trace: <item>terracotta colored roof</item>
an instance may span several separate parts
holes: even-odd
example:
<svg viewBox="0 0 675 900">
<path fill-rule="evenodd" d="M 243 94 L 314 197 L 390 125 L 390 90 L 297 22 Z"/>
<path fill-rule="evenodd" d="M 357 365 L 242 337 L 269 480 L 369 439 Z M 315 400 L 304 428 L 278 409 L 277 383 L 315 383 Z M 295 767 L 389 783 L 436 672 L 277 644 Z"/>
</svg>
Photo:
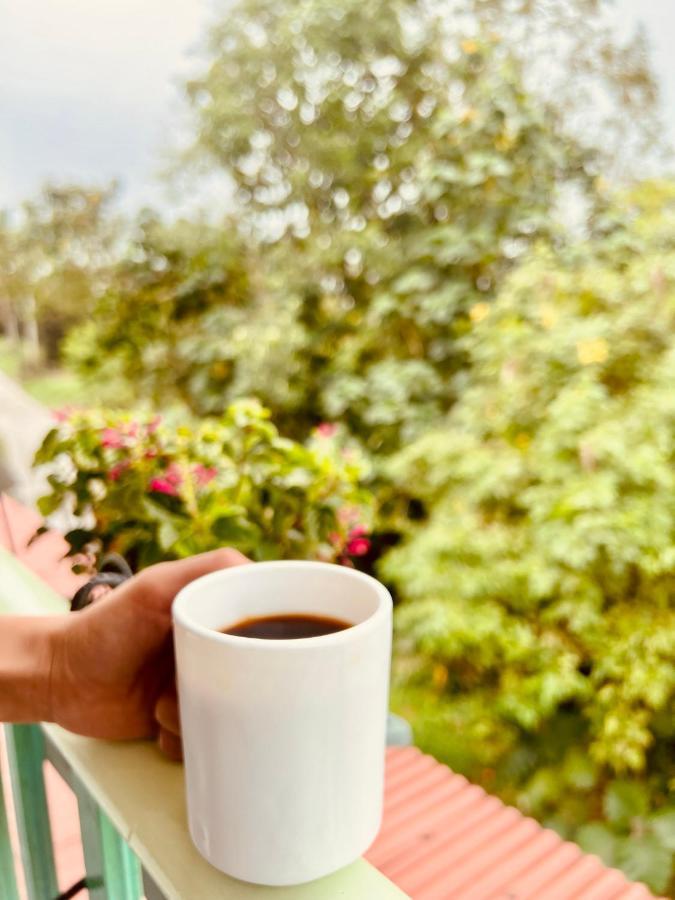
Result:
<svg viewBox="0 0 675 900">
<path fill-rule="evenodd" d="M 606 867 L 597 857 L 583 853 L 579 847 L 513 809 L 414 747 L 390 747 L 387 751 L 384 816 L 381 831 L 365 857 L 414 900 L 649 900 L 653 896 L 644 885 L 628 881 L 622 872 Z M 68 545 L 60 535 L 46 534 L 26 546 L 41 521 L 38 515 L 5 495 L 6 521 L 0 507 L 0 544 L 15 552 L 20 559 L 60 593 L 70 596 L 83 579 L 72 575 L 69 562 L 64 557 Z M 75 817 L 64 840 L 67 844 L 78 839 Z"/>
<path fill-rule="evenodd" d="M 384 819 L 380 834 L 365 857 L 415 900 L 648 900 L 653 896 L 644 885 L 631 882 L 618 870 L 608 868 L 596 857 L 582 852 L 580 848 L 495 798 L 413 747 L 390 747 L 387 752 Z"/>
<path fill-rule="evenodd" d="M 37 530 L 43 523 L 42 517 L 37 512 L 26 507 L 8 495 L 2 493 L 0 509 L 0 545 L 16 555 L 26 566 L 37 574 L 58 593 L 70 597 L 83 582 L 83 577 L 72 574 L 71 561 L 65 558 L 70 548 L 63 536 L 54 531 L 46 532 L 33 540 Z"/>
</svg>

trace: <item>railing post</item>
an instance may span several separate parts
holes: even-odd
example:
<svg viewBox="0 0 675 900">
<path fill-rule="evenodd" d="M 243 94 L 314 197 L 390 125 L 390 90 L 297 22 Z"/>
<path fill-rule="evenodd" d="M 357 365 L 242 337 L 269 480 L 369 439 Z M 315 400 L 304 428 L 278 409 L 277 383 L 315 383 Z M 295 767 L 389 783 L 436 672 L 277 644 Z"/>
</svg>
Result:
<svg viewBox="0 0 675 900">
<path fill-rule="evenodd" d="M 103 811 L 99 809 L 99 817 L 103 859 L 103 872 L 107 895 L 112 900 L 138 900 L 142 896 L 141 875 L 140 866 L 137 858 L 124 841 Z"/>
<path fill-rule="evenodd" d="M 15 811 L 25 878 L 29 900 L 52 900 L 58 893 L 52 842 L 43 775 L 44 738 L 38 725 L 6 725 L 7 747 Z"/>
<path fill-rule="evenodd" d="M 12 850 L 9 834 L 7 814 L 4 797 L 2 779 L 0 774 L 0 896 L 5 900 L 19 900 Z"/>
<path fill-rule="evenodd" d="M 113 825 L 81 783 L 77 782 L 71 783 L 77 797 L 80 823 L 80 829 L 85 860 L 87 884 L 90 900 L 138 900 L 142 895 L 140 865 L 135 855 L 127 846 Z"/>
<path fill-rule="evenodd" d="M 86 872 L 86 876 L 90 900 L 108 900 L 113 896 L 106 892 L 106 888 L 103 878 L 103 851 L 99 827 L 98 806 L 88 792 L 78 782 L 69 782 L 77 798 L 80 829 Z"/>
</svg>

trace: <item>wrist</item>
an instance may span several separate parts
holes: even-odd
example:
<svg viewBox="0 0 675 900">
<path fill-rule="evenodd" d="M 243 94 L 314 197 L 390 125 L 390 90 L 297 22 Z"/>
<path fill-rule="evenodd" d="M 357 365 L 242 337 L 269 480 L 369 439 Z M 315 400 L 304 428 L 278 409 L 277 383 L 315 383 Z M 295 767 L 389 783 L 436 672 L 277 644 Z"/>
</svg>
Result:
<svg viewBox="0 0 675 900">
<path fill-rule="evenodd" d="M 42 672 L 46 671 L 46 704 L 44 721 L 57 723 L 59 719 L 59 712 L 65 688 L 63 676 L 64 668 L 63 664 L 64 654 L 65 636 L 70 619 L 66 614 L 58 616 L 45 617 L 43 639 L 44 643 L 43 652 Z"/>
<path fill-rule="evenodd" d="M 24 722 L 53 721 L 53 694 L 52 675 L 53 665 L 63 627 L 62 616 L 33 616 L 29 617 L 9 617 L 0 623 L 0 721 L 19 723 Z"/>
</svg>

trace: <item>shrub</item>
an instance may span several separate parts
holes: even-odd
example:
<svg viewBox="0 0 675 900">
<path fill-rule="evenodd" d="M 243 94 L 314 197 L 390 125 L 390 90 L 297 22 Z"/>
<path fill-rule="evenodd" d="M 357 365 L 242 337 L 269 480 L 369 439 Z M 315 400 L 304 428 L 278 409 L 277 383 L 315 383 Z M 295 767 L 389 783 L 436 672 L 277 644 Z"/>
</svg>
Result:
<svg viewBox="0 0 675 900">
<path fill-rule="evenodd" d="M 391 470 L 402 485 L 415 485 L 429 516 L 386 560 L 382 572 L 396 583 L 406 601 L 399 615 L 398 704 L 416 724 L 418 740 L 435 754 L 483 783 L 660 891 L 669 881 L 675 838 L 675 806 L 667 798 L 675 786 L 673 760 L 675 677 L 675 392 L 675 190 L 670 186 L 648 185 L 628 196 L 606 222 L 603 240 L 564 252 L 541 248 L 510 280 L 493 307 L 474 309 L 475 327 L 463 343 L 472 365 L 461 396 L 445 424 L 400 453 Z"/>
<path fill-rule="evenodd" d="M 136 569 L 164 559 L 186 556 L 227 544 L 258 560 L 277 558 L 312 558 L 349 563 L 367 551 L 371 511 L 369 494 L 359 485 L 365 466 L 350 449 L 340 450 L 324 425 L 305 446 L 281 437 L 264 409 L 255 401 L 242 401 L 229 407 L 222 417 L 193 423 L 162 421 L 159 417 L 90 411 L 71 413 L 47 436 L 35 459 L 38 464 L 49 464 L 51 492 L 40 500 L 40 510 L 47 516 L 66 505 L 80 520 L 80 525 L 66 535 L 74 554 L 86 549 L 120 552 Z"/>
</svg>

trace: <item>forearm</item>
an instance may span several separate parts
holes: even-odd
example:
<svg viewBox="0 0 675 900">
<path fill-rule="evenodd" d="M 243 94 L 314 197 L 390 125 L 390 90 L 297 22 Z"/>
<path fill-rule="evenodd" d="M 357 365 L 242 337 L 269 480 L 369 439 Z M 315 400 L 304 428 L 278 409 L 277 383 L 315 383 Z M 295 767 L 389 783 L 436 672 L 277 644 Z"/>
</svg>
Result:
<svg viewBox="0 0 675 900">
<path fill-rule="evenodd" d="M 47 721 L 52 720 L 51 699 L 51 675 L 54 637 L 58 629 L 58 617 L 48 616 L 16 617 L 12 615 L 0 618 L 0 721 L 13 723 Z"/>
</svg>

